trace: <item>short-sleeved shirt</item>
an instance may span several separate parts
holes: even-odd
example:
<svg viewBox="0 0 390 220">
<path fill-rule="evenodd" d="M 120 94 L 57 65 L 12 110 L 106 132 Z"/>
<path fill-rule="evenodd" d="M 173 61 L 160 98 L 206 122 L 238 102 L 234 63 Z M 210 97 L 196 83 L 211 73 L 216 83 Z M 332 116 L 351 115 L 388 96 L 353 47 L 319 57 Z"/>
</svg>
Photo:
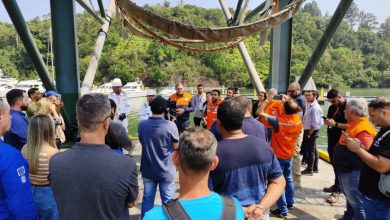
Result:
<svg viewBox="0 0 390 220">
<path fill-rule="evenodd" d="M 178 200 L 191 219 L 200 219 L 217 220 L 221 219 L 223 203 L 221 196 L 214 192 L 209 195 L 204 197 L 188 200 Z M 166 220 L 168 219 L 162 207 L 163 206 L 156 206 L 151 210 L 146 213 L 144 220 Z M 236 220 L 240 220 L 244 219 L 244 215 L 242 207 L 237 199 L 233 198 L 236 205 Z"/>
<path fill-rule="evenodd" d="M 379 173 L 366 164 L 363 164 L 360 175 L 359 190 L 368 197 L 373 199 L 382 200 L 390 202 L 390 198 L 387 197 L 380 192 L 378 186 L 380 175 Z M 390 129 L 390 127 L 382 128 L 377 135 L 374 140 L 368 152 L 375 156 L 381 156 L 390 159 L 390 134 L 388 134 L 381 139 L 382 135 Z"/>
<path fill-rule="evenodd" d="M 243 138 L 235 139 L 224 139 L 218 143 L 217 151 L 217 155 L 219 159 L 219 163 L 215 170 L 210 172 L 209 183 L 209 188 L 219 194 L 228 195 L 237 198 L 240 202 L 242 206 L 246 206 L 258 203 L 264 195 L 266 190 L 268 181 L 282 176 L 282 171 L 273 151 L 264 140 L 250 135 Z"/>
<path fill-rule="evenodd" d="M 129 214 L 128 203 L 134 202 L 138 195 L 137 169 L 135 161 L 128 156 L 115 154 L 108 145 L 78 143 L 70 149 L 64 152 L 56 154 L 51 158 L 49 166 L 49 176 L 50 184 L 54 194 L 58 208 L 59 214 L 59 219 L 65 220 L 92 219 L 115 219 L 120 220 L 129 219 Z"/>
<path fill-rule="evenodd" d="M 12 117 L 11 122 L 11 126 L 9 130 L 4 136 L 4 142 L 14 147 L 20 151 L 26 143 L 27 141 L 28 120 L 25 113 L 12 109 L 10 111 Z"/>
<path fill-rule="evenodd" d="M 172 160 L 173 147 L 173 143 L 177 143 L 179 139 L 179 135 L 177 127 L 174 123 L 161 117 L 150 117 L 150 118 L 139 123 L 138 129 L 139 139 L 142 146 L 141 167 L 142 176 L 145 178 L 157 181 L 168 180 L 172 180 L 175 178 L 176 170 Z"/>
<path fill-rule="evenodd" d="M 33 220 L 38 219 L 37 210 L 32 194 L 31 189 L 28 171 L 29 171 L 28 163 L 16 149 L 0 140 L 0 219 L 24 219 Z"/>
<path fill-rule="evenodd" d="M 131 140 L 130 140 L 125 128 L 124 128 L 122 124 L 115 121 L 111 121 L 109 125 L 108 131 L 105 138 L 105 143 L 113 149 L 118 149 L 120 150 L 125 147 L 131 146 Z"/>
</svg>

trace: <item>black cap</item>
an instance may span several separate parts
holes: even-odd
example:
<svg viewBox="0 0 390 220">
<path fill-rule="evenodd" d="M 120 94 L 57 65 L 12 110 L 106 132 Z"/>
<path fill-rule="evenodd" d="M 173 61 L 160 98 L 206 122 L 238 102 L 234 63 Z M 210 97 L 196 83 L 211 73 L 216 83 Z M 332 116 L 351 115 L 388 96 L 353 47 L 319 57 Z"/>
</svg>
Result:
<svg viewBox="0 0 390 220">
<path fill-rule="evenodd" d="M 151 110 L 153 114 L 159 114 L 164 113 L 167 107 L 167 102 L 163 97 L 159 96 L 157 96 L 150 104 Z"/>
</svg>

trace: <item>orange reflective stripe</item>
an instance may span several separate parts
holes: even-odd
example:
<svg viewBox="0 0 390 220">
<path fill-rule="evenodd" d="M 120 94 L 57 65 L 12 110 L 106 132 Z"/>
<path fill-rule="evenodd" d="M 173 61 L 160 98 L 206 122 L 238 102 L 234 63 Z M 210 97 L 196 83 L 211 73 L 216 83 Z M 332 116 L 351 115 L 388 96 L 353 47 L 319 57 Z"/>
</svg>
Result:
<svg viewBox="0 0 390 220">
<path fill-rule="evenodd" d="M 184 92 L 182 96 L 180 98 L 177 94 L 177 93 L 172 94 L 169 98 L 169 100 L 174 101 L 176 101 L 176 105 L 179 106 L 188 106 L 190 103 L 192 96 L 190 93 Z"/>
<path fill-rule="evenodd" d="M 363 131 L 367 131 L 372 137 L 375 137 L 376 133 L 376 131 L 375 129 L 369 121 L 368 117 L 361 117 L 361 118 L 352 122 L 348 123 L 348 127 L 344 132 L 351 138 L 355 138 L 359 133 Z M 345 146 L 346 144 L 346 139 L 345 135 L 341 135 L 339 140 L 339 144 Z"/>
<path fill-rule="evenodd" d="M 289 159 L 293 157 L 296 145 L 296 141 L 300 134 L 302 130 L 303 125 L 300 116 L 296 114 L 291 115 L 283 114 L 278 117 L 279 125 L 279 129 L 276 133 L 273 128 L 272 131 L 271 146 L 274 151 L 277 158 L 284 159 Z"/>
</svg>

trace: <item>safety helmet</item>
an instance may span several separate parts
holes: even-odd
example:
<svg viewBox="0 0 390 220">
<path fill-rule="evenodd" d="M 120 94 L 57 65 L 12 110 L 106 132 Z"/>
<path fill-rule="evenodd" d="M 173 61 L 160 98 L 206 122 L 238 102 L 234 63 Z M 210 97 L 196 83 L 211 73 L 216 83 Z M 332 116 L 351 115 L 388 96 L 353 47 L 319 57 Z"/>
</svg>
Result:
<svg viewBox="0 0 390 220">
<path fill-rule="evenodd" d="M 120 79 L 118 78 L 116 78 L 112 80 L 112 85 L 113 87 L 117 86 L 121 87 L 122 85 L 122 83 Z"/>
</svg>

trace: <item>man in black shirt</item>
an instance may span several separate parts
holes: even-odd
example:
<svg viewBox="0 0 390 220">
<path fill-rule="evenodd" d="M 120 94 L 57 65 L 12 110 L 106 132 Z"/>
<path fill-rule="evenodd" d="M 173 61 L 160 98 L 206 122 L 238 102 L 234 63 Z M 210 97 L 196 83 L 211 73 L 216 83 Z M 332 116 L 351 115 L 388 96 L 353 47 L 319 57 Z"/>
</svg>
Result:
<svg viewBox="0 0 390 220">
<path fill-rule="evenodd" d="M 347 129 L 347 121 L 345 117 L 344 111 L 346 106 L 346 100 L 340 93 L 337 89 L 332 89 L 328 91 L 327 96 L 328 101 L 331 104 L 328 109 L 327 118 L 323 121 L 327 126 L 328 148 L 327 148 L 330 160 L 333 166 L 333 151 L 339 140 L 343 130 Z M 338 202 L 340 193 L 341 193 L 341 189 L 337 175 L 334 170 L 335 178 L 334 185 L 324 188 L 324 192 L 330 192 L 331 194 L 326 201 L 331 204 Z"/>
<path fill-rule="evenodd" d="M 368 151 L 362 148 L 360 141 L 356 139 L 347 139 L 347 148 L 361 158 L 364 163 L 361 171 L 359 185 L 359 191 L 364 195 L 362 196 L 363 202 L 363 206 L 367 219 L 373 219 L 390 220 L 390 192 L 387 191 L 386 195 L 380 191 L 378 186 L 381 174 L 389 175 L 390 169 L 390 97 L 381 97 L 374 100 L 368 105 L 369 109 L 369 115 L 372 123 L 381 128 L 372 145 Z"/>
</svg>

